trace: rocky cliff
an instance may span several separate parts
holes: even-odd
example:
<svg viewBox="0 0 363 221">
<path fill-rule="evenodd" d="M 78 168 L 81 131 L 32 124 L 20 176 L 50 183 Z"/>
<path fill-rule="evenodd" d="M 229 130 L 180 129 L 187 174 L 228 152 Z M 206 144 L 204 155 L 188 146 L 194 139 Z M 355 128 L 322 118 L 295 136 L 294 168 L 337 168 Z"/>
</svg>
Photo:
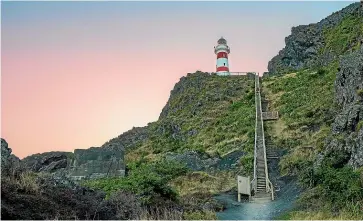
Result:
<svg viewBox="0 0 363 221">
<path fill-rule="evenodd" d="M 363 118 L 362 111 L 363 106 L 362 99 L 363 75 L 362 68 L 363 62 L 362 58 L 363 38 L 363 9 L 360 3 L 354 3 L 339 11 L 334 13 L 316 24 L 304 25 L 292 28 L 292 34 L 285 39 L 286 45 L 269 63 L 268 67 L 270 74 L 294 72 L 308 69 L 313 70 L 317 70 L 338 62 L 338 68 L 335 72 L 336 76 L 334 84 L 334 102 L 338 105 L 337 114 L 332 125 L 332 136 L 326 142 L 326 154 L 330 154 L 337 150 L 346 151 L 345 160 L 355 167 L 362 167 L 362 151 L 360 126 L 359 125 Z"/>
<path fill-rule="evenodd" d="M 341 55 L 358 48 L 362 44 L 363 40 L 362 31 L 363 33 L 363 15 L 360 3 L 354 3 L 331 15 L 317 23 L 306 25 L 302 25 L 292 28 L 291 35 L 285 38 L 285 42 L 286 46 L 268 63 L 268 70 L 270 74 L 285 73 L 300 70 L 304 68 L 311 68 L 326 65 L 335 60 Z"/>
<path fill-rule="evenodd" d="M 231 161 L 229 166 L 233 165 L 237 168 L 240 163 L 240 158 L 244 155 L 246 164 L 252 164 L 252 157 L 254 137 L 254 79 L 249 76 L 239 76 L 223 77 L 198 71 L 194 73 L 190 73 L 180 79 L 171 91 L 170 96 L 157 121 L 153 122 L 142 128 L 134 128 L 107 142 L 102 147 L 113 146 L 117 148 L 125 147 L 130 160 L 136 159 L 145 156 L 153 159 L 167 156 L 171 159 L 179 159 L 195 170 L 211 168 L 228 168 L 217 163 L 223 161 L 221 157 L 225 155 Z M 228 155 L 231 151 L 235 154 Z"/>
<path fill-rule="evenodd" d="M 268 64 L 269 74 L 264 78 L 263 90 L 270 101 L 270 107 L 280 112 L 280 118 L 277 123 L 267 123 L 267 133 L 272 135 L 274 143 L 279 147 L 288 149 L 288 154 L 280 161 L 280 168 L 284 174 L 296 174 L 301 184 L 308 188 L 299 202 L 302 207 L 291 213 L 292 219 L 329 219 L 338 217 L 346 219 L 361 219 L 363 215 L 362 210 L 357 211 L 353 208 L 360 208 L 363 204 L 363 137 L 363 6 L 358 3 L 354 3 L 339 11 L 334 13 L 316 24 L 304 25 L 292 28 L 292 34 L 285 39 L 286 45 Z"/>
<path fill-rule="evenodd" d="M 332 136 L 327 141 L 327 149 L 325 155 L 333 155 L 338 152 L 344 153 L 344 157 L 337 163 L 347 163 L 355 168 L 363 167 L 363 44 L 361 49 L 357 51 L 344 56 L 341 60 L 335 83 L 336 101 L 342 108 L 336 117 L 332 127 Z"/>
</svg>

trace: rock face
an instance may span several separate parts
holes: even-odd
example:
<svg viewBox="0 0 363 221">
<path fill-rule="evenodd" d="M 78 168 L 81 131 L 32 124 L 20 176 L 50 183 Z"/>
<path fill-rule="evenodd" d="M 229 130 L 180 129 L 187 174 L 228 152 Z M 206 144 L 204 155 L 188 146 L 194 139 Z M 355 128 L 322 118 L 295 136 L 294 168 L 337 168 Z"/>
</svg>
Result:
<svg viewBox="0 0 363 221">
<path fill-rule="evenodd" d="M 188 168 L 194 171 L 199 171 L 206 170 L 210 169 L 216 165 L 221 160 L 218 158 L 211 158 L 205 154 L 199 153 L 195 151 L 188 151 L 179 154 L 169 153 L 165 156 L 167 160 L 176 161 L 183 163 L 185 163 Z"/>
<path fill-rule="evenodd" d="M 74 158 L 71 163 L 69 170 L 69 176 L 76 180 L 84 178 L 94 179 L 109 176 L 125 176 L 124 151 L 117 148 L 113 149 L 109 149 L 96 147 L 92 147 L 88 149 L 76 149 L 74 152 Z"/>
<path fill-rule="evenodd" d="M 198 107 L 202 106 L 203 102 L 195 103 L 193 98 L 193 94 L 188 94 L 191 96 L 186 99 L 183 99 L 182 102 L 176 103 L 178 104 L 172 103 L 175 99 L 175 97 L 181 94 L 185 94 L 185 91 L 190 88 L 192 88 L 195 90 L 202 90 L 204 86 L 204 84 L 203 84 L 205 80 L 210 74 L 206 72 L 197 72 L 192 74 L 188 73 L 187 77 L 181 77 L 179 82 L 175 84 L 174 88 L 173 89 L 170 94 L 170 96 L 167 103 L 162 110 L 162 111 L 159 117 L 159 120 L 166 117 L 171 114 L 177 112 L 183 108 L 190 106 L 188 105 L 193 105 L 195 106 L 195 110 L 192 114 L 196 114 Z M 211 96 L 209 99 L 218 99 L 220 98 L 216 95 L 217 96 Z M 206 96 L 207 100 L 208 101 L 208 96 L 207 98 Z M 190 77 L 193 76 L 193 78 Z"/>
<path fill-rule="evenodd" d="M 36 172 L 44 172 L 53 173 L 54 176 L 60 179 L 66 179 L 67 177 L 76 180 L 86 178 L 91 179 L 109 176 L 125 176 L 124 151 L 123 146 L 113 146 L 111 145 L 106 148 L 96 147 L 92 147 L 88 149 L 76 149 L 74 153 L 68 152 L 48 152 L 39 154 L 35 154 L 27 157 L 22 160 L 21 163 L 26 169 Z"/>
<path fill-rule="evenodd" d="M 357 2 L 350 5 L 315 24 L 303 25 L 297 27 L 293 27 L 291 35 L 285 39 L 286 46 L 268 64 L 269 75 L 278 73 L 282 74 L 291 71 L 296 71 L 308 68 L 321 68 L 335 61 L 339 61 L 339 67 L 336 75 L 335 86 L 335 95 L 336 103 L 340 106 L 338 112 L 332 125 L 332 134 L 326 141 L 324 153 L 319 156 L 318 165 L 325 159 L 333 159 L 337 162 L 332 162 L 337 166 L 342 166 L 348 164 L 354 167 L 358 167 L 363 166 L 362 127 L 357 125 L 363 122 L 363 37 L 362 27 L 363 21 L 363 8 L 362 4 Z M 329 37 L 325 36 L 326 32 L 339 31 L 339 33 L 330 33 Z"/>
<path fill-rule="evenodd" d="M 11 148 L 8 147 L 8 143 L 2 138 L 1 139 L 1 172 L 2 176 L 3 174 L 5 175 L 10 172 L 11 169 L 20 165 L 20 161 L 18 157 L 15 156 L 12 152 Z"/>
<path fill-rule="evenodd" d="M 334 13 L 326 18 L 315 24 L 303 25 L 293 27 L 290 36 L 286 37 L 285 42 L 286 46 L 268 63 L 268 70 L 270 74 L 279 73 L 285 73 L 291 71 L 299 70 L 303 68 L 310 68 L 316 66 L 322 66 L 328 64 L 340 55 L 330 51 L 322 53 L 320 51 L 325 44 L 323 34 L 324 30 L 333 27 L 342 21 L 346 17 L 350 15 L 358 16 L 361 12 L 359 3 L 354 3 L 339 11 Z"/>
<path fill-rule="evenodd" d="M 146 127 L 135 127 L 128 131 L 122 134 L 117 137 L 112 139 L 101 146 L 101 148 L 114 149 L 126 150 L 131 149 L 141 143 L 145 141 L 148 137 L 148 126 L 144 126 Z"/>
<path fill-rule="evenodd" d="M 336 117 L 332 127 L 333 137 L 327 141 L 327 150 L 326 155 L 336 151 L 345 152 L 345 160 L 354 167 L 359 167 L 363 166 L 363 127 L 359 128 L 358 127 L 359 122 L 363 123 L 363 45 L 360 50 L 345 56 L 341 59 L 340 66 L 340 70 L 337 74 L 335 85 L 337 103 L 342 107 L 341 112 Z"/>
<path fill-rule="evenodd" d="M 49 172 L 51 173 L 63 168 L 67 168 L 68 164 L 70 163 L 70 159 L 73 157 L 73 153 L 69 152 L 45 152 L 47 153 L 35 154 L 27 157 L 22 160 L 22 163 L 26 168 L 35 172 Z"/>
<path fill-rule="evenodd" d="M 208 171 L 223 170 L 227 170 L 235 168 L 239 162 L 240 158 L 245 154 L 240 151 L 234 151 L 230 153 L 223 157 L 212 157 L 207 154 L 194 151 L 186 151 L 182 153 L 166 153 L 166 160 L 177 161 L 183 163 L 185 163 L 188 168 L 194 171 Z"/>
</svg>

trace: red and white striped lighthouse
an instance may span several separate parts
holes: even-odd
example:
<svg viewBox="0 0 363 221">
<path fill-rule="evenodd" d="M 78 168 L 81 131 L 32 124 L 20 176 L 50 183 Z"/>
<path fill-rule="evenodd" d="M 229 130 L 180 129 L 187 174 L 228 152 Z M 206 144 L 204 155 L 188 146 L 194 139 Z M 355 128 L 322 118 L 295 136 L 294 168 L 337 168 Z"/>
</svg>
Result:
<svg viewBox="0 0 363 221">
<path fill-rule="evenodd" d="M 217 56 L 217 60 L 216 69 L 217 75 L 229 75 L 229 71 L 228 56 L 229 52 L 230 54 L 230 49 L 227 44 L 227 41 L 222 37 L 217 41 L 218 45 L 214 47 L 215 49 L 215 53 Z"/>
</svg>

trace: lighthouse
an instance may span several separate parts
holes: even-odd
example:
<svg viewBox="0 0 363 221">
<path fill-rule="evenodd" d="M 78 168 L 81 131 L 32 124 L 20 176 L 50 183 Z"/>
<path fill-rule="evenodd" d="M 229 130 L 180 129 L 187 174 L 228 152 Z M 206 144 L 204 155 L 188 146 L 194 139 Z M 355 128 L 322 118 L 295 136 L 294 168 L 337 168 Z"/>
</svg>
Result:
<svg viewBox="0 0 363 221">
<path fill-rule="evenodd" d="M 225 76 L 231 74 L 229 73 L 228 54 L 230 53 L 230 49 L 227 44 L 227 41 L 222 37 L 217 41 L 218 45 L 214 47 L 216 56 L 217 54 L 217 58 L 216 71 L 217 75 Z"/>
</svg>

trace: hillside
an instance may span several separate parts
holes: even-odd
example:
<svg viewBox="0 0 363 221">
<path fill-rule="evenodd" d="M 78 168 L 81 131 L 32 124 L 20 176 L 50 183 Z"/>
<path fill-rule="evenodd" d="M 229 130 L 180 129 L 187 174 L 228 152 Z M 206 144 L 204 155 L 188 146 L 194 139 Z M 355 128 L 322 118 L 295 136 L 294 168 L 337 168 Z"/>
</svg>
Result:
<svg viewBox="0 0 363 221">
<path fill-rule="evenodd" d="M 195 151 L 200 153 L 204 153 L 212 157 L 220 157 L 225 155 L 234 151 L 242 151 L 246 153 L 252 153 L 254 138 L 254 81 L 246 77 L 237 76 L 226 78 L 201 72 L 198 72 L 181 78 L 172 91 L 169 99 L 162 111 L 158 121 L 151 123 L 146 127 L 142 128 L 135 128 L 107 142 L 102 146 L 117 145 L 125 145 L 128 150 L 128 157 L 139 154 L 153 158 L 162 156 L 166 153 L 182 153 L 188 151 Z"/>
<path fill-rule="evenodd" d="M 105 143 L 102 147 L 126 147 L 126 160 L 130 175 L 124 179 L 108 179 L 88 182 L 87 185 L 96 188 L 100 188 L 111 192 L 119 188 L 130 189 L 135 192 L 141 193 L 139 188 L 148 188 L 144 182 L 159 179 L 160 184 L 169 191 L 175 190 L 178 199 L 186 209 L 185 218 L 196 218 L 215 219 L 214 211 L 221 207 L 211 198 L 214 194 L 230 190 L 236 186 L 235 177 L 236 173 L 251 175 L 253 164 L 254 124 L 255 117 L 254 96 L 254 79 L 247 76 L 241 76 L 223 77 L 198 71 L 181 78 L 172 90 L 168 101 L 161 113 L 158 121 L 150 123 L 146 127 L 133 129 Z M 158 173 L 156 168 L 170 167 L 169 162 L 179 163 L 186 166 L 187 170 L 170 176 L 161 171 Z M 178 172 L 179 165 L 172 165 Z M 146 200 L 152 200 L 155 196 Z"/>
<path fill-rule="evenodd" d="M 94 147 L 83 151 L 88 151 L 93 163 L 100 165 L 109 161 L 98 162 L 101 152 L 126 150 L 127 176 L 123 178 L 113 177 L 89 180 L 81 183 L 85 192 L 90 188 L 96 191 L 102 190 L 107 194 L 107 198 L 87 199 L 83 199 L 85 204 L 101 203 L 104 209 L 111 211 L 110 217 L 128 217 L 132 218 L 149 217 L 168 219 L 216 219 L 215 211 L 220 210 L 224 207 L 211 197 L 215 194 L 233 189 L 236 185 L 235 174 L 252 174 L 252 169 L 254 134 L 254 79 L 247 76 L 224 77 L 198 71 L 180 79 L 171 92 L 169 100 L 160 115 L 158 121 L 150 123 L 146 127 L 134 128 L 107 142 L 99 148 Z M 7 210 L 2 210 L 7 217 L 24 217 L 28 210 L 18 216 L 8 213 L 18 209 L 13 203 L 14 197 L 20 194 L 14 186 L 26 182 L 26 188 L 30 190 L 23 197 L 25 202 L 39 196 L 39 200 L 61 206 L 63 203 L 38 192 L 45 186 L 38 182 L 44 182 L 49 185 L 54 182 L 67 191 L 75 185 L 64 177 L 60 177 L 60 173 L 73 164 L 72 158 L 81 158 L 83 154 L 56 152 L 49 153 L 37 154 L 25 158 L 21 165 L 25 167 L 25 171 L 15 168 L 9 168 L 13 170 L 19 170 L 19 175 L 6 177 L 8 188 L 4 189 L 6 198 Z M 123 195 L 129 195 L 136 207 L 133 214 L 126 214 L 108 207 L 120 202 Z M 36 212 L 33 217 L 52 216 L 51 212 L 42 214 Z M 70 191 L 68 197 L 78 197 L 79 191 Z M 77 217 L 88 216 L 77 209 Z M 70 214 L 65 211 L 59 217 L 69 217 Z M 98 217 L 106 217 L 101 211 L 97 210 Z M 42 211 L 42 204 L 37 207 L 32 209 Z M 42 178 L 49 173 L 53 173 L 50 178 Z M 84 206 L 81 202 L 76 201 L 77 205 Z M 62 190 L 51 187 L 57 192 Z M 90 165 L 88 171 L 94 167 Z M 96 153 L 92 150 L 102 151 Z M 4 152 L 8 148 L 4 146 Z"/>
<path fill-rule="evenodd" d="M 306 190 L 300 200 L 299 207 L 286 216 L 292 219 L 362 219 L 363 197 L 363 144 L 362 140 L 363 136 L 362 122 L 363 118 L 363 14 L 358 3 L 354 3 L 340 11 L 335 13 L 318 23 L 293 28 L 290 36 L 286 38 L 286 47 L 275 57 L 269 63 L 269 74 L 263 78 L 263 92 L 265 97 L 269 102 L 270 109 L 279 111 L 281 118 L 276 122 L 268 122 L 266 131 L 276 146 L 288 150 L 288 154 L 284 156 L 280 163 L 280 169 L 283 174 L 290 175 L 297 175 L 301 184 Z"/>
</svg>

